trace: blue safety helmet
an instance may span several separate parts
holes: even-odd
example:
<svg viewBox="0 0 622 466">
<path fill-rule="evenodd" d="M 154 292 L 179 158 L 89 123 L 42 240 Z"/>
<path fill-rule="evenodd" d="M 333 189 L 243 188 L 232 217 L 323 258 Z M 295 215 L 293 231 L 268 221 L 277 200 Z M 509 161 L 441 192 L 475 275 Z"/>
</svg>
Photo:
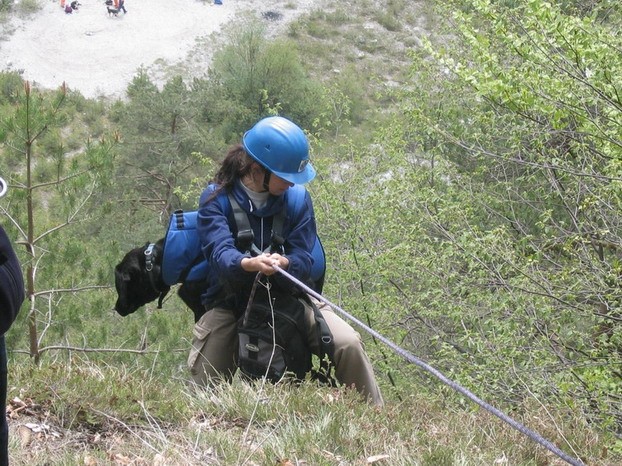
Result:
<svg viewBox="0 0 622 466">
<path fill-rule="evenodd" d="M 301 128 L 286 118 L 278 116 L 264 118 L 258 122 L 248 131 L 243 135 L 243 145 L 246 152 L 257 162 L 272 173 L 287 181 L 296 184 L 304 184 L 312 180 L 316 176 L 316 171 L 309 161 L 309 146 L 307 138 Z"/>
</svg>

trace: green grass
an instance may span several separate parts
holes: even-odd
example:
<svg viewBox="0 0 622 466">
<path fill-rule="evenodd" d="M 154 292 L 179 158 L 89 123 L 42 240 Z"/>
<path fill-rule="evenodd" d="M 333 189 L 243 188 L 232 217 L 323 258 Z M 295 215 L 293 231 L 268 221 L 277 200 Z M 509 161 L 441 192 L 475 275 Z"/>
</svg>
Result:
<svg viewBox="0 0 622 466">
<path fill-rule="evenodd" d="M 188 387 L 185 363 L 192 328 L 191 315 L 171 293 L 160 311 L 153 304 L 124 319 L 111 310 L 115 292 L 108 289 L 95 298 L 65 297 L 48 326 L 43 344 L 66 344 L 86 351 L 48 350 L 42 356 L 42 367 L 34 367 L 28 357 L 16 352 L 11 355 L 9 400 L 20 399 L 11 405 L 10 451 L 13 465 L 108 465 L 112 464 L 185 465 L 263 465 L 286 464 L 329 465 L 560 465 L 564 463 L 521 433 L 479 409 L 392 355 L 386 364 L 380 364 L 379 349 L 370 343 L 367 348 L 377 368 L 396 373 L 400 388 L 392 389 L 385 377 L 379 377 L 388 405 L 380 411 L 361 402 L 355 393 L 307 384 L 297 387 L 285 385 L 251 386 L 239 380 L 208 392 L 194 392 Z M 336 11 L 317 11 L 290 26 L 290 35 L 301 39 L 301 46 L 314 74 L 340 86 L 369 120 L 360 132 L 372 135 L 381 111 L 390 112 L 391 96 L 385 90 L 387 74 L 397 79 L 406 56 L 405 49 L 415 45 L 409 25 L 433 24 L 419 5 L 398 0 L 385 4 L 364 0 L 350 4 L 346 15 L 341 4 L 335 4 Z M 595 466 L 622 464 L 622 458 L 605 447 L 616 442 L 587 423 L 581 412 L 530 399 L 513 408 L 512 416 L 568 452 Z M 8 346 L 23 351 L 28 346 L 24 309 L 8 337 Z M 96 106 L 76 102 L 85 112 L 85 121 L 103 128 Z M 134 352 L 145 344 L 147 353 L 122 352 L 123 348 Z M 394 24 L 398 12 L 408 23 Z"/>
<path fill-rule="evenodd" d="M 356 392 L 317 386 L 311 382 L 300 385 L 248 383 L 236 378 L 232 384 L 198 392 L 190 388 L 183 378 L 172 379 L 159 376 L 157 364 L 147 369 L 138 359 L 134 365 L 94 364 L 91 360 L 74 355 L 70 358 L 59 358 L 36 369 L 25 359 L 11 361 L 9 400 L 19 398 L 27 408 L 21 410 L 13 402 L 10 412 L 10 450 L 13 465 L 104 465 L 116 461 L 120 464 L 198 465 L 203 464 L 243 465 L 304 464 L 315 465 L 358 464 L 425 465 L 471 465 L 494 464 L 525 465 L 563 464 L 545 449 L 488 413 L 431 395 L 414 395 L 402 401 L 389 400 L 385 408 L 379 409 L 362 402 Z M 601 449 L 599 436 L 572 413 L 551 413 L 558 418 L 554 422 L 534 403 L 519 421 L 545 430 L 542 434 L 567 451 L 566 438 L 588 463 L 594 465 L 614 464 Z M 25 434 L 34 426 L 45 426 L 45 432 Z"/>
</svg>

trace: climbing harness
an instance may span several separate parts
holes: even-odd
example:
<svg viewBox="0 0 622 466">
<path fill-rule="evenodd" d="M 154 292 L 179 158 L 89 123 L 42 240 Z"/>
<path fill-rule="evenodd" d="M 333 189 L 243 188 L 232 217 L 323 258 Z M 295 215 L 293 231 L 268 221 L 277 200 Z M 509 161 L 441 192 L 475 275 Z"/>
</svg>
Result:
<svg viewBox="0 0 622 466">
<path fill-rule="evenodd" d="M 208 274 L 209 262 L 204 258 L 197 230 L 197 211 L 187 211 L 177 210 L 171 216 L 163 245 L 161 265 L 161 276 L 164 283 L 169 286 L 187 281 L 198 281 L 205 280 Z M 283 210 L 275 215 L 272 228 L 273 232 L 272 242 L 280 242 L 281 248 L 284 242 L 282 231 L 285 218 L 296 218 L 304 206 L 306 191 L 304 187 L 299 185 L 295 185 L 287 190 L 285 204 Z M 253 233 L 249 224 L 247 215 L 232 196 L 218 195 L 216 199 L 225 215 L 233 211 L 235 221 L 238 232 L 238 241 L 247 243 L 240 249 L 247 249 L 255 254 L 262 252 L 253 244 Z M 319 238 L 317 234 L 311 253 L 313 261 L 310 277 L 313 283 L 312 288 L 321 293 L 326 265 L 325 254 Z M 149 253 L 153 252 L 153 246 Z"/>
</svg>

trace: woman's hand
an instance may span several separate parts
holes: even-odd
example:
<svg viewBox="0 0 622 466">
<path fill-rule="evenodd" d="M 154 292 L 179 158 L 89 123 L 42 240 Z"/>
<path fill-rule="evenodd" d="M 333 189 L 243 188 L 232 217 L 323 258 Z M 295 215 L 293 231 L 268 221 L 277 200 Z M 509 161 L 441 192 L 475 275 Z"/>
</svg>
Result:
<svg viewBox="0 0 622 466">
<path fill-rule="evenodd" d="M 289 261 L 286 257 L 279 254 L 271 254 L 265 253 L 258 256 L 242 259 L 241 265 L 244 270 L 248 272 L 260 272 L 263 274 L 268 276 L 273 274 L 277 271 L 272 267 L 275 265 L 284 270 L 288 269 Z"/>
</svg>

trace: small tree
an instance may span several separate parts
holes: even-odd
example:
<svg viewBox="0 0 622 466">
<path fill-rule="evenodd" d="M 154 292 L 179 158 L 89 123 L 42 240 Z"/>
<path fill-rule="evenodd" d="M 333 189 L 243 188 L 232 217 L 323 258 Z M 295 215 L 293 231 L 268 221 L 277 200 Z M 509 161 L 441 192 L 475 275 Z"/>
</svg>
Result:
<svg viewBox="0 0 622 466">
<path fill-rule="evenodd" d="M 296 120 L 302 127 L 309 127 L 319 110 L 321 88 L 309 78 L 304 68 L 296 46 L 293 42 L 285 40 L 268 40 L 265 26 L 256 18 L 248 17 L 242 26 L 232 29 L 227 36 L 226 45 L 216 52 L 210 68 L 210 83 L 214 94 L 230 103 L 237 115 L 231 115 L 231 109 L 222 109 L 218 118 L 231 121 L 232 117 L 237 118 L 238 131 L 246 130 L 260 116 L 264 116 L 277 108 L 280 114 Z M 207 109 L 211 114 L 214 109 Z M 246 120 L 239 120 L 245 116 Z"/>
<path fill-rule="evenodd" d="M 61 232 L 89 216 L 89 207 L 97 189 L 106 179 L 111 170 L 112 154 L 112 143 L 103 140 L 96 143 L 89 141 L 78 151 L 68 151 L 62 141 L 71 134 L 72 124 L 78 123 L 71 120 L 64 111 L 67 101 L 67 92 L 64 84 L 56 93 L 46 94 L 35 90 L 25 81 L 23 89 L 11 105 L 7 116 L 1 122 L 0 136 L 6 160 L 13 168 L 12 187 L 8 207 L 0 206 L 0 210 L 7 216 L 19 233 L 19 243 L 25 246 L 29 259 L 25 262 L 27 295 L 29 299 L 28 325 L 29 329 L 30 355 L 38 362 L 42 351 L 41 342 L 55 311 L 54 296 L 64 293 L 72 293 L 94 287 L 84 283 L 75 283 L 65 286 L 60 265 L 68 266 L 59 250 L 68 245 L 62 240 L 80 242 L 77 238 L 63 237 Z"/>
</svg>

